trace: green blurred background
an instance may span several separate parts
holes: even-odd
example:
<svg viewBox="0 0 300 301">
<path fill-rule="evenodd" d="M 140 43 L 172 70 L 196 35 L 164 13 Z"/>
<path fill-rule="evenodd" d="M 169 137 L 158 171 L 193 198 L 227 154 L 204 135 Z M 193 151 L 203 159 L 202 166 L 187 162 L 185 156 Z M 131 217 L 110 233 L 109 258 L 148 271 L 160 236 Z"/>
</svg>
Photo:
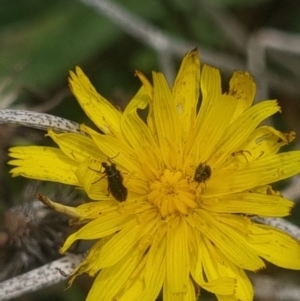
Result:
<svg viewBox="0 0 300 301">
<path fill-rule="evenodd" d="M 21 108 L 29 110 L 38 110 L 70 119 L 80 123 L 89 123 L 75 99 L 68 91 L 68 71 L 73 70 L 76 65 L 81 66 L 99 92 L 122 109 L 140 86 L 139 80 L 133 76 L 136 68 L 150 77 L 152 70 L 162 70 L 170 74 L 171 81 L 181 59 L 179 51 L 169 52 L 163 61 L 158 51 L 120 26 L 116 25 L 114 19 L 98 12 L 93 8 L 79 1 L 71 0 L 23 0 L 18 1 L 0 0 L 0 85 L 7 83 L 0 91 L 0 104 L 9 95 L 13 95 L 15 101 L 5 108 Z M 228 56 L 238 63 L 228 68 L 216 61 L 215 66 L 221 68 L 226 89 L 231 72 L 241 66 L 247 67 L 247 43 L 251 37 L 264 28 L 271 28 L 294 34 L 300 33 L 300 2 L 296 0 L 214 0 L 210 1 L 192 0 L 153 0 L 149 1 L 133 0 L 120 0 L 115 3 L 128 10 L 132 14 L 155 26 L 174 40 L 174 50 L 178 39 L 188 41 L 190 45 L 199 46 L 206 53 L 216 55 L 221 61 Z M 0 177 L 2 202 L 0 206 L 2 214 L 10 206 L 20 200 L 20 192 L 25 183 L 24 179 L 11 179 L 8 173 L 6 149 L 12 145 L 36 144 L 49 145 L 51 140 L 43 137 L 44 133 L 26 128 L 0 125 L 1 169 Z M 300 131 L 299 115 L 300 111 L 299 99 L 300 89 L 287 89 L 270 85 L 269 98 L 278 98 L 283 108 L 283 115 L 274 120 L 277 128 L 287 131 L 291 128 Z M 268 70 L 279 76 L 284 76 L 288 84 L 300 87 L 300 76 L 297 67 L 293 70 L 291 66 L 299 66 L 300 48 L 299 53 L 267 52 L 266 62 Z M 53 288 L 24 297 L 18 300 L 51 300 L 78 301 L 83 300 L 86 293 L 86 284 L 79 284 L 66 291 L 62 291 L 63 284 Z M 300 209 L 298 205 L 294 211 L 293 222 L 299 222 Z M 246 43 L 234 41 L 242 33 Z M 223 28 L 230 21 L 234 22 L 233 28 Z M 182 55 L 190 49 L 186 48 L 182 51 Z M 203 297 L 208 299 L 215 298 L 210 296 Z M 206 63 L 205 56 L 202 62 Z"/>
</svg>

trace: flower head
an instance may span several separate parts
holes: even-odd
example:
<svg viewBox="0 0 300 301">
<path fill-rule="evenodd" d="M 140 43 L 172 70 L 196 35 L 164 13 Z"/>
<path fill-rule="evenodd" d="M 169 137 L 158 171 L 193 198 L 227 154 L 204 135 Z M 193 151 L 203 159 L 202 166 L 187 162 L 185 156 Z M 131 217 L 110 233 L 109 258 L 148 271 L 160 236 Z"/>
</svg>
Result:
<svg viewBox="0 0 300 301">
<path fill-rule="evenodd" d="M 82 125 L 80 133 L 68 133 L 58 134 L 49 128 L 48 134 L 60 148 L 40 147 L 36 146 L 11 148 L 10 152 L 13 176 L 21 175 L 31 178 L 55 181 L 78 186 L 84 189 L 92 201 L 71 210 L 84 226 L 68 238 L 62 248 L 63 253 L 77 240 L 97 240 L 85 260 L 74 272 L 74 276 L 86 272 L 92 276 L 97 275 L 86 300 L 154 300 L 162 289 L 164 300 L 196 300 L 199 287 L 214 293 L 219 300 L 253 300 L 253 290 L 244 270 L 256 271 L 265 267 L 264 259 L 284 268 L 300 269 L 300 250 L 298 242 L 275 228 L 253 222 L 251 216 L 279 217 L 288 215 L 293 204 L 271 188 L 270 184 L 297 174 L 300 170 L 300 151 L 278 153 L 279 149 L 294 139 L 294 132 L 282 133 L 269 126 L 260 126 L 260 122 L 281 110 L 276 101 L 270 100 L 253 105 L 256 84 L 247 72 L 235 71 L 230 82 L 228 93 L 222 93 L 220 75 L 217 69 L 205 65 L 201 71 L 197 49 L 186 53 L 173 87 L 169 87 L 163 74 L 156 72 L 152 73 L 153 84 L 140 72 L 135 72 L 143 85 L 122 113 L 97 92 L 79 67 L 70 74 L 70 87 L 83 109 L 99 130 Z M 140 110 L 147 116 L 145 122 L 139 115 Z"/>
</svg>

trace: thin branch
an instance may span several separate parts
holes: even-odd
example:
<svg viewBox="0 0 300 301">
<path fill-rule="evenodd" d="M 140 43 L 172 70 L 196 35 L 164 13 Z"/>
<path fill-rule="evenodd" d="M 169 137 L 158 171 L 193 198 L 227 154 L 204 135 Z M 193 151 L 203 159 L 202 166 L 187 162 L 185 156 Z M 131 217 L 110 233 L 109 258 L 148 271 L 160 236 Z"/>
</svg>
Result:
<svg viewBox="0 0 300 301">
<path fill-rule="evenodd" d="M 258 84 L 257 99 L 266 99 L 268 96 L 268 82 L 269 84 L 271 79 L 272 81 L 276 80 L 275 76 L 271 74 L 267 75 L 266 54 L 266 50 L 269 49 L 278 50 L 284 52 L 300 55 L 300 35 L 286 33 L 281 31 L 266 28 L 259 31 L 256 34 L 252 35 L 248 42 L 247 52 L 248 54 L 248 67 L 250 71 L 255 77 Z M 280 63 L 278 59 L 276 63 Z M 273 81 L 273 85 L 275 84 Z M 299 82 L 298 85 L 299 88 Z"/>
<path fill-rule="evenodd" d="M 235 16 L 228 11 L 224 9 L 220 9 L 218 5 L 213 5 L 213 2 L 208 0 L 191 0 L 191 2 L 195 2 L 199 10 L 203 13 L 207 14 L 208 16 L 229 41 L 240 53 L 245 54 L 247 45 L 248 35 L 249 35 L 246 30 L 244 25 L 235 18 Z"/>
<path fill-rule="evenodd" d="M 172 54 L 168 52 L 164 51 L 159 51 L 158 53 L 158 57 L 161 69 L 167 80 L 171 88 L 175 79 L 176 73 L 173 61 L 172 60 Z"/>
<path fill-rule="evenodd" d="M 165 51 L 180 57 L 189 50 L 197 46 L 200 52 L 202 60 L 206 63 L 217 67 L 230 74 L 235 70 L 247 70 L 245 63 L 231 55 L 213 51 L 205 48 L 194 41 L 187 41 L 177 37 L 172 36 L 166 32 L 137 16 L 122 6 L 116 3 L 112 0 L 79 0 L 83 3 L 94 8 L 94 10 L 108 18 L 121 29 L 158 52 Z M 256 72 L 253 61 L 249 63 L 251 73 L 255 76 L 255 80 L 259 84 L 258 89 L 257 99 L 266 99 L 268 85 L 281 91 L 288 91 L 293 94 L 299 95 L 299 84 L 297 81 L 289 80 L 281 76 L 273 74 L 269 72 L 265 74 L 260 72 L 260 69 Z M 256 43 L 253 47 L 248 45 L 248 55 L 255 55 L 256 47 Z"/>
<path fill-rule="evenodd" d="M 70 274 L 81 262 L 85 256 L 81 254 L 80 255 L 68 254 L 67 255 L 59 259 L 41 267 L 21 275 L 2 282 L 0 284 L 0 300 L 3 301 L 10 300 L 14 298 L 18 297 L 27 293 L 38 291 L 39 289 L 48 287 L 60 282 L 67 278 L 63 275 Z"/>
<path fill-rule="evenodd" d="M 23 110 L 12 110 L 6 109 L 4 110 L 0 110 L 0 124 L 3 123 L 16 124 L 38 129 L 45 130 L 45 131 L 51 128 L 59 132 L 73 132 L 80 133 L 79 124 L 75 122 L 59 117 L 48 114 L 43 113 L 39 113 Z"/>
<path fill-rule="evenodd" d="M 184 53 L 198 46 L 202 60 L 211 65 L 216 66 L 230 73 L 236 69 L 245 69 L 245 65 L 233 56 L 220 53 L 221 52 L 216 53 L 201 46 L 194 42 L 186 41 L 177 37 L 172 36 L 139 17 L 112 0 L 82 0 L 80 1 L 94 8 L 98 12 L 108 18 L 122 30 L 146 44 L 156 51 L 165 51 L 176 55 L 182 57 Z"/>
</svg>

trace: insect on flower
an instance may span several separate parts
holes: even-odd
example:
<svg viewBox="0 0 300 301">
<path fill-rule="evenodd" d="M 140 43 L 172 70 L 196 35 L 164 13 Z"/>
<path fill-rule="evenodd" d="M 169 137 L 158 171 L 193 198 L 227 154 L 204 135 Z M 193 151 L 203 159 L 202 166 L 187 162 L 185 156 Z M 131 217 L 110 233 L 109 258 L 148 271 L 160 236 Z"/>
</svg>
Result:
<svg viewBox="0 0 300 301">
<path fill-rule="evenodd" d="M 123 178 L 120 172 L 117 168 L 115 163 L 112 163 L 110 158 L 108 158 L 108 163 L 106 162 L 102 162 L 102 167 L 104 168 L 104 172 L 99 172 L 105 174 L 104 176 L 100 178 L 97 182 L 101 180 L 102 178 L 106 177 L 108 182 L 108 196 L 111 192 L 112 195 L 117 201 L 122 202 L 126 200 L 127 196 L 127 189 L 123 184 Z"/>
<path fill-rule="evenodd" d="M 200 183 L 204 183 L 205 185 L 205 181 L 209 179 L 211 176 L 211 167 L 204 162 L 199 164 L 195 171 L 194 177 L 194 181 L 198 182 L 200 185 Z"/>
<path fill-rule="evenodd" d="M 259 125 L 267 118 L 280 111 L 278 103 L 272 99 L 253 104 L 257 87 L 249 72 L 235 71 L 230 81 L 228 93 L 223 93 L 220 73 L 216 68 L 205 66 L 200 70 L 199 54 L 196 49 L 186 53 L 172 88 L 162 72 L 152 72 L 152 82 L 138 70 L 136 74 L 143 84 L 123 112 L 111 105 L 109 101 L 99 94 L 79 67 L 70 73 L 70 87 L 85 112 L 101 133 L 83 124 L 79 127 L 82 133 L 58 133 L 49 128 L 48 134 L 59 147 L 20 146 L 10 148 L 10 164 L 15 167 L 10 171 L 13 176 L 21 176 L 66 183 L 83 188 L 92 201 L 71 209 L 77 214 L 81 228 L 67 238 L 60 252 L 65 253 L 78 240 L 95 242 L 84 260 L 71 274 L 69 284 L 80 274 L 97 275 L 86 300 L 141 300 L 154 301 L 161 296 L 164 301 L 175 300 L 198 301 L 198 287 L 215 294 L 218 300 L 234 300 L 249 301 L 254 299 L 254 290 L 244 270 L 257 271 L 266 267 L 265 260 L 278 266 L 300 271 L 300 245 L 297 240 L 272 226 L 251 220 L 253 215 L 261 217 L 283 217 L 289 215 L 293 202 L 281 196 L 272 187 L 273 183 L 300 173 L 300 151 L 279 152 L 280 148 L 293 139 L 293 133 L 282 133 L 270 126 Z M 107 177 L 108 190 L 113 196 L 108 200 L 103 200 L 103 188 L 90 184 Z M 117 159 L 98 157 L 109 152 L 117 154 L 119 150 L 122 156 Z M 68 205 L 61 204 L 53 206 L 64 212 L 72 211 Z M 123 183 L 123 166 L 130 176 Z M 248 162 L 238 152 L 245 149 Z M 204 186 L 209 182 L 209 191 L 194 186 Z M 124 201 L 121 211 L 115 200 Z M 96 167 L 95 172 L 90 172 L 88 166 Z"/>
</svg>

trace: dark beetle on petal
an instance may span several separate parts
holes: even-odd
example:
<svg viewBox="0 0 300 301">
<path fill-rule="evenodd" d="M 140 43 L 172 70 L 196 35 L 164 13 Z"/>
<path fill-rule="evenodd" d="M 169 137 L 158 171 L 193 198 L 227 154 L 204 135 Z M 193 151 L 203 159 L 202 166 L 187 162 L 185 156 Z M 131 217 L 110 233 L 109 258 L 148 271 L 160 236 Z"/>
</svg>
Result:
<svg viewBox="0 0 300 301">
<path fill-rule="evenodd" d="M 200 183 L 202 183 L 201 182 L 205 184 L 206 180 L 208 180 L 211 176 L 211 167 L 204 162 L 205 163 L 200 163 L 197 167 L 195 171 L 194 177 L 194 181 Z"/>
<path fill-rule="evenodd" d="M 116 164 L 111 162 L 110 158 L 107 159 L 109 163 L 105 162 L 102 162 L 102 167 L 104 168 L 104 172 L 97 171 L 95 171 L 99 173 L 106 174 L 94 183 L 96 183 L 105 177 L 107 178 L 108 184 L 108 196 L 111 192 L 112 195 L 117 201 L 122 202 L 126 200 L 128 191 L 127 192 L 127 188 L 123 185 L 123 178 L 119 170 L 117 169 Z"/>
<path fill-rule="evenodd" d="M 116 167 L 116 164 L 111 162 L 108 160 L 110 162 L 110 166 L 107 162 L 102 162 L 102 167 L 104 168 L 104 172 L 106 175 L 108 182 L 108 192 L 112 194 L 115 199 L 120 202 L 122 202 L 126 200 L 127 196 L 127 190 L 125 186 L 123 184 L 123 178 L 120 172 Z"/>
</svg>

